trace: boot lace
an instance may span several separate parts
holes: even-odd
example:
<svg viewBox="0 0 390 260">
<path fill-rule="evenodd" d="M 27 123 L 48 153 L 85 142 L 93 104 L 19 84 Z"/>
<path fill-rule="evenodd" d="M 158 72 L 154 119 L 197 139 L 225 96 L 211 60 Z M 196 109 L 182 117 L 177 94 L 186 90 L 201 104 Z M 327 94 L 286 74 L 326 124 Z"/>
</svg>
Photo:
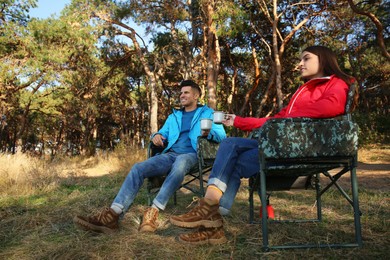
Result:
<svg viewBox="0 0 390 260">
<path fill-rule="evenodd" d="M 185 208 L 190 208 L 194 203 L 198 203 L 199 205 L 200 198 L 196 196 L 195 195 L 192 199 L 192 202 Z"/>
</svg>

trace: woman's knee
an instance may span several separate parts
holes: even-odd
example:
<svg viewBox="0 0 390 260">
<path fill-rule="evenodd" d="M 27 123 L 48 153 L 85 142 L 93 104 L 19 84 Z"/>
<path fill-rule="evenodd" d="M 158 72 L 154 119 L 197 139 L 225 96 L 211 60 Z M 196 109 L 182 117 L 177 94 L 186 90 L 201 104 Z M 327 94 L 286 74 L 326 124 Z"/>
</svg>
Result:
<svg viewBox="0 0 390 260">
<path fill-rule="evenodd" d="M 226 138 L 222 140 L 220 144 L 220 148 L 219 148 L 220 150 L 222 146 L 223 148 L 235 146 L 237 143 L 238 141 L 239 143 L 239 138 L 233 137 L 228 137 L 230 138 Z"/>
</svg>

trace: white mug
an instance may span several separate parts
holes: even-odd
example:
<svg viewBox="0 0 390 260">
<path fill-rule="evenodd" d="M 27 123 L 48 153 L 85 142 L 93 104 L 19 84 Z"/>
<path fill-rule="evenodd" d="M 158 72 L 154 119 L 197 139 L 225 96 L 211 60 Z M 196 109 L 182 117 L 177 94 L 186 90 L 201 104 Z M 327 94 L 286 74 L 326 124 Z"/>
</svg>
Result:
<svg viewBox="0 0 390 260">
<path fill-rule="evenodd" d="M 204 118 L 200 120 L 200 124 L 201 130 L 210 130 L 212 127 L 212 120 L 208 118 Z"/>
<path fill-rule="evenodd" d="M 223 120 L 224 120 L 226 115 L 225 114 L 224 112 L 220 111 L 215 111 L 214 114 L 214 123 L 219 124 L 221 124 Z"/>
</svg>

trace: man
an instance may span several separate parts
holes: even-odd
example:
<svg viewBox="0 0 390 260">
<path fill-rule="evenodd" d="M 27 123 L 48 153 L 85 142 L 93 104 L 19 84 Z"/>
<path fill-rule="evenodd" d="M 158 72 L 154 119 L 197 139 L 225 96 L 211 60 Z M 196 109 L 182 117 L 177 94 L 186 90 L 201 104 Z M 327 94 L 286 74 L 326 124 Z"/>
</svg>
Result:
<svg viewBox="0 0 390 260">
<path fill-rule="evenodd" d="M 119 218 L 125 214 L 133 202 L 135 197 L 142 185 L 145 178 L 156 176 L 168 175 L 153 202 L 152 206 L 147 208 L 144 213 L 142 222 L 139 228 L 139 232 L 154 232 L 157 228 L 157 221 L 159 210 L 164 210 L 169 199 L 180 186 L 186 174 L 197 164 L 196 145 L 198 136 L 202 135 L 213 141 L 219 142 L 227 136 L 222 125 L 213 124 L 211 130 L 205 131 L 201 131 L 200 124 L 200 118 L 212 118 L 213 110 L 206 106 L 198 105 L 198 100 L 201 95 L 201 90 L 197 84 L 191 80 L 183 80 L 180 85 L 181 89 L 180 100 L 182 109 L 173 111 L 168 117 L 162 128 L 156 133 L 151 136 L 153 144 L 157 146 L 167 146 L 162 153 L 134 165 L 128 174 L 110 208 L 103 209 L 101 213 L 95 216 L 86 217 L 80 216 L 76 216 L 73 220 L 76 225 L 84 229 L 104 233 L 111 233 L 119 229 Z"/>
</svg>

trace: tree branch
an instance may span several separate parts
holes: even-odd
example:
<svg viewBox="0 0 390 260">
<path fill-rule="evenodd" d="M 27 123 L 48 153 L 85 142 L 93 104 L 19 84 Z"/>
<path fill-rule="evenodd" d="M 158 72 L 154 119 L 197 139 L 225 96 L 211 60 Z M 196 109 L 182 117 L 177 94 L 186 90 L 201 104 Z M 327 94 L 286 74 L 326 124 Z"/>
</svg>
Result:
<svg viewBox="0 0 390 260">
<path fill-rule="evenodd" d="M 353 2 L 353 0 L 347 0 L 350 6 L 355 13 L 360 15 L 367 16 L 375 25 L 377 29 L 377 38 L 379 45 L 380 48 L 384 57 L 390 60 L 390 56 L 389 52 L 387 52 L 385 43 L 383 35 L 383 30 L 384 32 L 383 26 L 379 19 L 372 13 L 364 11 L 358 8 Z"/>
</svg>

